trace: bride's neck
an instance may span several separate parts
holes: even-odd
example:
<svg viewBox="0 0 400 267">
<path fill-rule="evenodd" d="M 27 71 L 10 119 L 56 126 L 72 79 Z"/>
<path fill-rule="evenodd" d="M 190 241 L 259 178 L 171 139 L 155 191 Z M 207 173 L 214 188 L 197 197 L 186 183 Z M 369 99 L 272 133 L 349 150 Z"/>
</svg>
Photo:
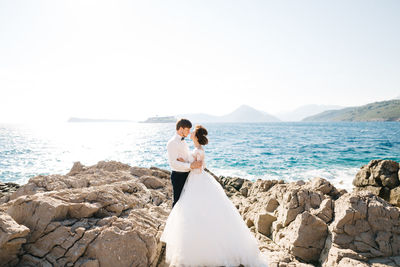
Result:
<svg viewBox="0 0 400 267">
<path fill-rule="evenodd" d="M 197 148 L 201 148 L 201 146 L 198 142 L 194 140 L 194 146 Z"/>
</svg>

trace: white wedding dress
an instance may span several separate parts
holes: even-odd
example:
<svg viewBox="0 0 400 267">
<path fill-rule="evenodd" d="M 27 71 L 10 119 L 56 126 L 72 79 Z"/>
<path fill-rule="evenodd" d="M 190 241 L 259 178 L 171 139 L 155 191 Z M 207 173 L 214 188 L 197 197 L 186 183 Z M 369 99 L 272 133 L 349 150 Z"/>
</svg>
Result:
<svg viewBox="0 0 400 267">
<path fill-rule="evenodd" d="M 205 163 L 202 168 L 191 171 L 186 181 L 179 199 L 171 211 L 160 239 L 166 243 L 166 262 L 172 266 L 183 266 L 187 267 L 200 266 L 238 266 L 241 264 L 247 267 L 260 266 L 267 266 L 266 260 L 261 257 L 261 253 L 258 248 L 257 241 L 243 220 L 237 209 L 226 195 L 221 185 L 208 173 L 204 169 Z M 193 152 L 194 158 L 204 160 L 204 150 L 196 148 Z"/>
</svg>

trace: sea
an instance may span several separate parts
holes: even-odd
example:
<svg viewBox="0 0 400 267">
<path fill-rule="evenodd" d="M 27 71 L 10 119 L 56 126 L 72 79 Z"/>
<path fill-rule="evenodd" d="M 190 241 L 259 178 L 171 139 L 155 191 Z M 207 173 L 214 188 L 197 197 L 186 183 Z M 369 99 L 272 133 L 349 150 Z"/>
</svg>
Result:
<svg viewBox="0 0 400 267">
<path fill-rule="evenodd" d="M 262 179 L 282 179 L 286 181 L 308 180 L 317 177 L 326 178 L 339 188 L 351 190 L 353 179 L 360 167 L 375 159 L 388 159 L 400 162 L 400 122 L 275 122 L 271 123 L 207 123 L 201 124 L 208 129 L 209 144 L 205 147 L 207 169 L 218 175 L 247 178 L 251 180 Z M 154 123 L 114 122 L 98 123 L 91 122 L 67 123 L 27 124 L 0 124 L 0 181 L 26 184 L 31 176 L 68 173 L 74 162 L 79 161 L 87 167 L 103 160 L 115 160 L 134 166 L 148 167 L 155 166 L 160 168 L 169 169 L 166 153 L 166 143 L 175 133 L 175 123 Z M 192 141 L 187 137 L 186 141 L 192 149 Z"/>
</svg>

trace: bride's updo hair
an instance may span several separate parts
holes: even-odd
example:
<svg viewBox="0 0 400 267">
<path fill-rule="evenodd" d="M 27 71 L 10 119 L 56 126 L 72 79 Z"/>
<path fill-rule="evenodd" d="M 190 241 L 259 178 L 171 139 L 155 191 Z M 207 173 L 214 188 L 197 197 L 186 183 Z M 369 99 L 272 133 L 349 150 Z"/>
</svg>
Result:
<svg viewBox="0 0 400 267">
<path fill-rule="evenodd" d="M 195 135 L 199 143 L 199 144 L 203 145 L 207 145 L 208 144 L 208 140 L 206 136 L 208 135 L 208 133 L 206 129 L 202 126 L 200 125 L 196 125 L 195 130 Z"/>
</svg>

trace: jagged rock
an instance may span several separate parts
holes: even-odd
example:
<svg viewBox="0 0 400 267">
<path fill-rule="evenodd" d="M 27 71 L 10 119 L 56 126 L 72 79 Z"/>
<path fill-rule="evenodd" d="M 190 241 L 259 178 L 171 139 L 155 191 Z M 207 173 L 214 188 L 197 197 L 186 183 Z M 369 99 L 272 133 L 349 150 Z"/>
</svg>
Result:
<svg viewBox="0 0 400 267">
<path fill-rule="evenodd" d="M 369 265 L 373 267 L 393 266 L 400 266 L 400 256 L 397 256 L 395 257 L 379 258 L 371 260 L 368 261 Z"/>
<path fill-rule="evenodd" d="M 19 184 L 11 182 L 5 182 L 7 183 L 0 182 L 0 193 L 5 193 L 12 192 L 18 189 L 20 186 Z"/>
<path fill-rule="evenodd" d="M 387 187 L 390 189 L 400 185 L 399 176 L 398 171 L 399 173 L 399 163 L 391 160 L 372 160 L 366 165 L 362 166 L 360 171 L 356 175 L 355 179 L 353 181 L 353 185 L 357 187 L 370 186 L 383 187 Z"/>
<path fill-rule="evenodd" d="M 360 192 L 346 193 L 335 188 L 326 180 L 319 178 L 315 178 L 308 182 L 295 182 L 287 184 L 276 184 L 269 188 L 269 183 L 255 182 L 248 198 L 235 199 L 241 213 L 249 227 L 254 227 L 257 232 L 268 236 L 282 248 L 286 249 L 291 254 L 309 263 L 321 262 L 326 266 L 346 266 L 369 265 L 368 261 L 379 257 L 387 259 L 399 253 L 397 248 L 400 244 L 400 227 L 397 221 L 399 210 L 373 195 Z M 368 205 L 369 218 L 357 219 L 357 214 L 366 214 Z M 364 196 L 358 205 L 352 206 L 359 195 Z M 385 224 L 389 230 L 384 230 Z M 346 215 L 341 219 L 341 214 Z M 265 221 L 265 224 L 259 223 Z"/>
<path fill-rule="evenodd" d="M 229 197 L 239 194 L 245 197 L 247 197 L 249 191 L 252 186 L 253 182 L 248 180 L 236 177 L 228 177 L 220 176 L 222 177 L 217 177 L 208 170 L 207 170 L 221 185 L 224 189 L 226 193 Z"/>
<path fill-rule="evenodd" d="M 347 192 L 345 191 L 340 191 L 333 186 L 330 182 L 325 179 L 317 177 L 316 177 L 312 179 L 311 182 L 308 187 L 313 190 L 318 191 L 319 191 L 325 195 L 327 195 L 331 197 L 336 200 L 339 197 L 345 193 Z"/>
<path fill-rule="evenodd" d="M 267 200 L 265 208 L 267 212 L 274 212 L 277 208 L 279 205 L 279 204 L 278 200 L 274 198 L 271 198 Z"/>
<path fill-rule="evenodd" d="M 256 230 L 260 233 L 269 237 L 283 248 L 287 249 L 290 253 L 299 258 L 309 262 L 314 262 L 318 260 L 327 235 L 327 222 L 331 221 L 333 217 L 333 200 L 342 194 L 326 180 L 319 178 L 315 178 L 311 181 L 306 183 L 301 181 L 285 184 L 278 181 L 256 181 L 250 191 L 248 198 L 237 202 L 240 207 L 240 211 L 248 226 L 254 225 Z M 315 233 L 306 238 L 313 230 Z"/>
<path fill-rule="evenodd" d="M 130 166 L 119 162 L 113 161 L 107 162 L 101 160 L 98 164 L 88 167 L 83 166 L 75 168 L 74 175 L 60 175 L 58 174 L 45 176 L 41 175 L 29 179 L 28 183 L 18 189 L 10 197 L 10 201 L 24 195 L 31 195 L 42 192 L 53 191 L 68 189 L 89 187 L 109 184 L 121 181 L 128 181 L 135 178 L 129 172 Z M 77 166 L 81 163 L 74 163 L 74 166 Z M 80 172 L 76 171 L 81 168 Z"/>
<path fill-rule="evenodd" d="M 297 216 L 295 220 L 287 227 L 282 230 L 275 236 L 274 241 L 282 247 L 286 248 L 293 255 L 307 262 L 317 262 L 321 252 L 324 247 L 325 242 L 328 232 L 326 223 L 322 220 L 306 211 Z"/>
<path fill-rule="evenodd" d="M 130 166 L 117 162 L 101 162 L 90 167 L 75 168 L 74 175 L 60 175 L 38 176 L 30 179 L 27 185 L 22 186 L 13 199 L 0 206 L 0 210 L 7 213 L 15 225 L 31 233 L 24 238 L 13 238 L 14 242 L 5 242 L 7 246 L 11 244 L 18 245 L 17 240 L 21 241 L 20 245 L 22 255 L 19 260 L 16 256 L 18 252 L 17 248 L 7 254 L 14 264 L 25 266 L 108 266 L 117 264 L 119 266 L 154 266 L 160 255 L 159 236 L 169 211 L 171 204 L 172 187 L 165 180 L 152 176 L 137 178 L 130 174 Z M 162 173 L 164 178 L 166 173 L 159 170 L 148 170 L 154 173 Z M 0 240 L 9 240 L 3 235 L 0 231 Z"/>
<path fill-rule="evenodd" d="M 128 220 L 118 219 L 109 227 L 100 232 L 98 236 L 92 242 L 85 253 L 87 257 L 97 259 L 100 265 L 105 266 L 149 266 L 156 261 L 157 253 L 157 246 L 158 242 L 156 238 L 157 229 L 152 227 L 144 227 L 132 221 L 136 218 L 133 216 Z"/>
<path fill-rule="evenodd" d="M 18 261 L 17 254 L 20 252 L 22 244 L 26 243 L 26 238 L 30 231 L 29 229 L 23 225 L 16 223 L 12 217 L 5 213 L 0 211 L 0 266 L 15 265 Z"/>
<path fill-rule="evenodd" d="M 67 175 L 73 176 L 74 175 L 84 170 L 84 166 L 78 161 L 79 162 L 74 162 L 73 166 L 70 171 Z"/>
<path fill-rule="evenodd" d="M 249 181 L 250 180 L 245 180 L 241 187 L 239 191 L 244 197 L 247 197 L 250 189 L 252 186 L 253 182 Z"/>
<path fill-rule="evenodd" d="M 12 228 L 20 230 L 0 230 L 0 260 L 6 259 L 9 266 L 132 266 L 163 266 L 163 244 L 158 242 L 172 203 L 172 187 L 170 181 L 170 172 L 154 167 L 147 169 L 112 161 L 102 162 L 88 167 L 76 162 L 68 175 L 35 176 L 14 192 L 6 203 L 0 204 L 0 229 L 4 213 Z M 282 181 L 258 180 L 254 182 L 242 178 L 217 177 L 211 173 L 221 185 L 259 242 L 260 249 L 270 262 L 269 266 L 311 266 L 316 263 L 325 266 L 365 266 L 398 265 L 400 261 L 400 235 L 399 209 L 371 194 L 354 190 L 351 194 L 337 189 L 325 179 L 317 177 L 307 182 L 301 181 L 286 184 Z M 378 167 L 380 161 L 371 167 L 379 170 L 379 180 L 387 186 L 380 186 L 380 192 L 392 183 L 382 176 L 394 173 L 384 170 L 393 163 L 383 163 Z M 397 187 L 390 191 L 391 198 L 396 199 Z M 14 232 L 22 237 L 10 238 Z M 5 253 L 1 254 L 3 246 L 8 246 Z"/>
<path fill-rule="evenodd" d="M 222 180 L 225 188 L 230 186 L 237 190 L 238 191 L 240 190 L 245 180 L 245 179 L 240 178 L 236 177 L 231 178 L 229 177 L 224 177 Z"/>
<path fill-rule="evenodd" d="M 132 167 L 130 165 L 115 161 L 99 161 L 96 166 L 96 168 L 106 170 L 104 171 L 114 172 L 118 170 L 124 170 L 122 171 L 128 170 Z"/>
<path fill-rule="evenodd" d="M 158 177 L 158 178 L 166 180 L 169 182 L 170 182 L 170 180 L 171 172 L 166 170 L 161 169 L 156 167 L 150 167 L 150 170 L 152 170 L 152 176 Z"/>
<path fill-rule="evenodd" d="M 398 193 L 400 189 L 399 188 L 400 183 L 399 178 L 400 168 L 400 164 L 394 161 L 390 160 L 371 160 L 368 164 L 363 166 L 357 174 L 352 183 L 356 186 L 354 191 L 359 192 L 363 191 L 370 192 L 384 199 L 394 205 L 400 207 L 400 203 Z"/>
<path fill-rule="evenodd" d="M 254 224 L 258 232 L 267 236 L 268 236 L 271 234 L 271 230 L 272 224 L 277 218 L 269 213 L 259 213 L 255 219 Z"/>
<path fill-rule="evenodd" d="M 261 252 L 265 255 L 268 260 L 268 266 L 271 267 L 287 266 L 294 267 L 310 267 L 315 265 L 313 265 L 300 262 L 291 254 L 284 250 L 270 239 L 264 235 L 257 232 L 255 232 L 256 239 L 258 240 Z M 254 231 L 254 227 L 249 228 Z"/>
<path fill-rule="evenodd" d="M 150 169 L 139 167 L 131 167 L 130 170 L 130 174 L 137 177 L 148 176 L 152 176 L 157 177 L 163 179 L 170 179 L 170 173 L 166 171 L 162 171 L 161 169 L 155 168 L 153 167 Z"/>
<path fill-rule="evenodd" d="M 136 167 L 128 168 L 125 164 L 114 162 L 101 162 L 88 168 L 76 162 L 68 175 L 53 175 L 33 177 L 13 195 L 13 199 L 0 206 L 0 210 L 6 211 L 15 220 L 15 224 L 25 227 L 31 234 L 26 237 L 26 241 L 20 246 L 22 254 L 18 260 L 14 252 L 15 264 L 37 266 L 107 266 L 118 263 L 119 266 L 154 266 L 160 261 L 162 246 L 159 242 L 159 237 L 163 229 L 163 225 L 169 213 L 172 200 L 172 188 L 169 178 L 169 172 L 156 168 L 149 169 Z M 226 180 L 227 187 L 235 191 L 232 197 L 238 201 L 245 200 L 253 184 L 251 181 L 239 178 L 232 181 Z M 294 257 L 281 250 L 275 250 L 275 255 L 281 255 L 277 264 L 289 263 L 293 266 L 307 266 L 296 261 Z M 261 228 L 264 219 L 260 216 L 258 222 Z M 265 236 L 264 240 L 272 241 Z"/>
<path fill-rule="evenodd" d="M 285 182 L 282 180 L 267 180 L 257 179 L 253 184 L 248 193 L 249 197 L 251 195 L 256 195 L 257 193 L 266 192 L 275 185 L 278 184 L 282 184 Z"/>
<path fill-rule="evenodd" d="M 7 183 L 0 182 L 0 204 L 8 202 L 10 198 L 11 194 L 13 194 L 20 186 L 21 185 L 11 182 L 5 182 Z"/>
<path fill-rule="evenodd" d="M 157 178 L 158 177 L 144 175 L 140 177 L 140 180 L 147 188 L 152 189 L 158 189 L 164 187 L 166 184 L 161 179 Z"/>
<path fill-rule="evenodd" d="M 329 198 L 325 198 L 321 203 L 319 208 L 311 211 L 312 214 L 317 216 L 318 217 L 326 223 L 327 223 L 331 222 L 333 218 L 333 214 L 334 204 L 333 200 Z"/>
<path fill-rule="evenodd" d="M 398 188 L 395 188 L 390 191 L 390 195 L 389 202 L 394 205 L 400 207 L 400 187 L 396 187 Z"/>
<path fill-rule="evenodd" d="M 341 197 L 335 203 L 335 216 L 334 221 L 329 225 L 330 235 L 330 239 L 326 244 L 321 260 L 324 266 L 335 266 L 341 264 L 342 261 L 349 262 L 359 261 L 365 263 L 369 260 L 377 258 L 395 256 L 400 254 L 400 220 L 399 222 L 400 210 L 392 206 L 383 200 L 368 192 L 352 192 Z"/>
<path fill-rule="evenodd" d="M 357 187 L 353 190 L 356 192 L 360 192 L 362 191 L 369 192 L 375 195 L 380 196 L 381 193 L 380 193 L 382 189 L 382 187 L 370 186 L 365 186 L 361 187 Z"/>
</svg>

